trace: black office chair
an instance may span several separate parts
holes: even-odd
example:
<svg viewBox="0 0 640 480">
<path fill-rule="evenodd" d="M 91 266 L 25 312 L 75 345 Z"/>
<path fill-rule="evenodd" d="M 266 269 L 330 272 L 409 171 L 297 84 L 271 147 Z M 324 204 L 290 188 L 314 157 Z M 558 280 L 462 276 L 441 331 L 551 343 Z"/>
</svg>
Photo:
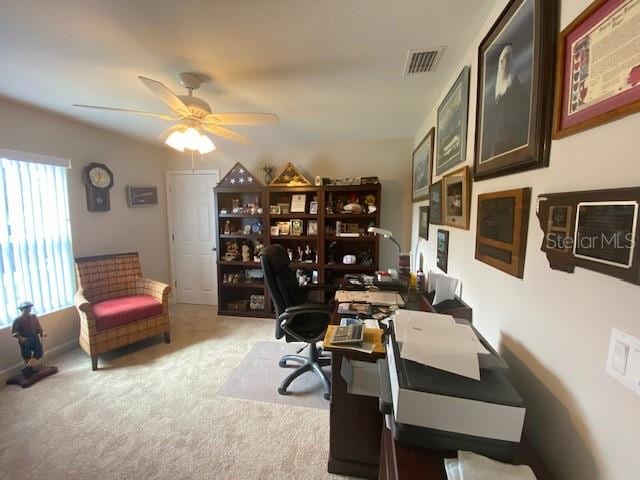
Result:
<svg viewBox="0 0 640 480">
<path fill-rule="evenodd" d="M 276 244 L 265 248 L 260 254 L 265 282 L 276 310 L 276 328 L 275 335 L 277 339 L 285 337 L 287 342 L 303 342 L 309 345 L 309 357 L 297 354 L 284 355 L 279 362 L 280 367 L 286 367 L 288 362 L 302 364 L 285 379 L 277 390 L 282 395 L 288 395 L 287 389 L 294 380 L 305 372 L 313 371 L 320 377 L 325 389 L 324 398 L 329 400 L 331 392 L 330 381 L 321 367 L 330 364 L 331 358 L 322 354 L 322 350 L 315 344 L 323 338 L 332 315 L 332 308 L 327 303 L 326 292 L 333 292 L 335 288 L 324 285 L 315 285 L 299 286 L 294 270 L 289 267 L 290 260 L 284 246 Z M 311 291 L 317 294 L 322 292 L 322 298 L 315 303 L 309 301 Z"/>
</svg>

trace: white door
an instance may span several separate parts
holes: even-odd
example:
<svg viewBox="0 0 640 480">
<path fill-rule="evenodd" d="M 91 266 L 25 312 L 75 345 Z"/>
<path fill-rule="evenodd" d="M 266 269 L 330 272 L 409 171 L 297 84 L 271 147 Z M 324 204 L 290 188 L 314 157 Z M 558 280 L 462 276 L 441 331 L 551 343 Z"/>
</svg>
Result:
<svg viewBox="0 0 640 480">
<path fill-rule="evenodd" d="M 219 181 L 219 173 L 200 173 L 196 172 L 188 174 L 169 172 L 169 218 L 173 264 L 174 292 L 178 303 L 217 305 L 216 233 L 215 218 L 215 198 L 213 189 Z"/>
</svg>

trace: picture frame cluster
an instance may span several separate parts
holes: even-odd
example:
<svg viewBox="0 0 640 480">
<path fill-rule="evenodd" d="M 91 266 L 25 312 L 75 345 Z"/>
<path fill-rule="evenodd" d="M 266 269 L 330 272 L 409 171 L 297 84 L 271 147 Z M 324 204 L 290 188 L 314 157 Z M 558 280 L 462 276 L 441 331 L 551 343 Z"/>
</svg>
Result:
<svg viewBox="0 0 640 480">
<path fill-rule="evenodd" d="M 429 225 L 440 225 L 465 230 L 470 228 L 472 183 L 549 167 L 551 140 L 569 136 L 640 111 L 640 64 L 631 62 L 632 46 L 640 44 L 640 24 L 636 20 L 639 15 L 631 0 L 595 0 L 558 35 L 559 2 L 541 0 L 510 0 L 477 47 L 476 105 L 473 148 L 467 149 L 470 67 L 463 67 L 437 107 L 435 125 L 429 129 L 412 154 L 412 201 L 427 203 L 418 207 L 418 237 L 429 240 Z M 523 279 L 531 194 L 531 188 L 525 186 L 505 191 L 484 193 L 477 196 L 475 259 L 516 277 Z M 594 257 L 629 258 L 631 253 L 619 251 L 581 254 L 566 247 L 553 249 L 544 247 L 552 265 L 577 265 L 636 281 L 639 275 L 611 269 L 632 268 L 625 264 L 611 265 Z M 577 200 L 570 206 L 552 205 L 544 215 L 543 231 L 557 239 L 576 241 L 581 225 L 575 218 L 579 204 Z M 582 207 L 584 219 L 599 216 L 601 234 L 605 234 L 621 219 L 603 209 Z M 446 272 L 449 240 L 448 230 L 437 229 L 437 266 Z M 626 203 L 624 189 L 617 189 L 618 195 L 607 190 L 607 199 L 621 211 Z M 637 219 L 626 218 L 625 229 L 640 227 Z M 581 198 L 592 198 L 596 193 L 583 192 Z M 549 195 L 540 195 L 538 202 L 546 200 Z M 569 254 L 572 261 L 558 260 Z M 467 150 L 473 151 L 472 158 L 467 159 Z"/>
</svg>

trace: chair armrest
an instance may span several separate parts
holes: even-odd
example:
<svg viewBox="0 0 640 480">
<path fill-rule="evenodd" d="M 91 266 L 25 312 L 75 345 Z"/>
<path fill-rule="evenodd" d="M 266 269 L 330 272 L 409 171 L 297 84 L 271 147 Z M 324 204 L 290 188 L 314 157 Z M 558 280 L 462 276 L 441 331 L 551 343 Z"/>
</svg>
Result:
<svg viewBox="0 0 640 480">
<path fill-rule="evenodd" d="M 82 289 L 77 291 L 74 297 L 74 303 L 79 313 L 81 332 L 85 332 L 87 336 L 94 334 L 97 330 L 96 321 L 94 314 L 92 305 L 86 298 Z"/>
<path fill-rule="evenodd" d="M 168 297 L 171 291 L 171 287 L 164 283 L 155 280 L 144 278 L 136 280 L 136 293 L 148 295 L 163 303 L 168 302 Z"/>
<path fill-rule="evenodd" d="M 310 303 L 287 308 L 279 317 L 281 329 L 287 334 L 299 341 L 307 343 L 314 343 L 323 339 L 328 325 L 329 325 L 333 312 L 332 308 L 324 304 L 314 304 Z M 307 338 L 301 336 L 291 328 L 292 324 L 299 315 L 308 315 L 310 314 L 314 314 L 320 317 L 325 317 L 325 321 L 323 329 L 315 337 Z"/>
<path fill-rule="evenodd" d="M 93 314 L 92 306 L 89 302 L 84 296 L 82 289 L 76 292 L 74 299 L 74 303 L 79 312 L 87 314 Z"/>
</svg>

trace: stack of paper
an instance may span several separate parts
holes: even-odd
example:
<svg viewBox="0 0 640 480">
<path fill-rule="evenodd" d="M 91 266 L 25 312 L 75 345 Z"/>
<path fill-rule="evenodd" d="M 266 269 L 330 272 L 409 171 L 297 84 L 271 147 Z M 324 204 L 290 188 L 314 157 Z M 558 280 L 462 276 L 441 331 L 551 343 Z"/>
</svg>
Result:
<svg viewBox="0 0 640 480">
<path fill-rule="evenodd" d="M 400 356 L 405 359 L 474 379 L 480 380 L 478 353 L 489 353 L 484 348 L 470 326 L 457 324 L 452 316 L 416 311 L 401 310 L 396 313 L 394 321 L 396 340 L 401 343 Z"/>
<path fill-rule="evenodd" d="M 335 300 L 338 302 L 361 302 L 379 305 L 397 305 L 401 306 L 404 305 L 404 301 L 400 295 L 395 292 L 389 291 L 352 291 L 338 290 L 335 295 Z"/>
</svg>

